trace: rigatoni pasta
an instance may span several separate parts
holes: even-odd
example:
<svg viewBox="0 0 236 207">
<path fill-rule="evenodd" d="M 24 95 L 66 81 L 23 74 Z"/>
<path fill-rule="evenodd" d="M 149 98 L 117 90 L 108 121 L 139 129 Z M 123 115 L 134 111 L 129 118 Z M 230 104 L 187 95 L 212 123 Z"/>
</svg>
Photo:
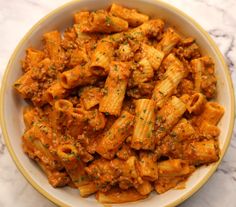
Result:
<svg viewBox="0 0 236 207">
<path fill-rule="evenodd" d="M 82 67 L 80 66 L 76 66 L 76 67 L 70 70 L 63 72 L 60 76 L 60 83 L 64 88 L 69 89 L 74 88 L 77 86 L 83 86 L 91 83 L 91 84 L 95 82 L 97 79 L 97 77 L 92 74 L 90 70 L 87 66 Z"/>
<path fill-rule="evenodd" d="M 91 68 L 92 73 L 102 76 L 106 75 L 109 73 L 110 63 L 112 59 L 113 55 L 114 46 L 112 42 L 107 39 L 101 39 L 97 44 L 96 48 L 93 53 L 91 57 L 90 70 Z"/>
<path fill-rule="evenodd" d="M 126 88 L 128 83 L 128 79 L 130 74 L 130 67 L 129 63 L 123 62 L 112 62 L 110 66 L 110 70 L 107 78 L 105 84 L 104 91 L 104 95 L 100 102 L 99 107 L 99 111 L 113 115 L 119 116 L 121 111 L 122 105 L 123 100 L 124 100 Z"/>
<path fill-rule="evenodd" d="M 158 43 L 157 48 L 164 52 L 166 56 L 167 55 L 168 55 L 175 46 L 181 39 L 180 35 L 172 28 L 168 28 L 166 32 L 164 34 L 162 40 Z"/>
<path fill-rule="evenodd" d="M 136 107 L 135 110 L 136 115 L 135 119 L 134 130 L 133 135 L 131 141 L 131 147 L 137 150 L 144 149 L 153 149 L 154 147 L 154 134 L 155 114 L 155 103 L 153 100 L 145 99 L 140 99 L 135 102 Z"/>
<path fill-rule="evenodd" d="M 66 57 L 65 52 L 61 46 L 60 44 L 61 42 L 61 36 L 59 32 L 55 30 L 56 31 L 49 32 L 44 34 L 43 37 L 44 43 L 44 47 L 45 53 L 49 56 L 53 63 L 56 69 L 56 70 L 61 71 L 63 70 L 64 66 L 66 63 Z"/>
<path fill-rule="evenodd" d="M 24 72 L 26 72 L 34 67 L 36 67 L 38 63 L 42 60 L 43 60 L 44 56 L 45 56 L 43 52 L 42 51 L 31 48 L 28 48 L 26 51 L 26 55 L 25 60 L 22 61 L 22 68 Z"/>
<path fill-rule="evenodd" d="M 159 142 L 161 138 L 163 138 L 168 132 L 178 121 L 182 116 L 186 110 L 186 107 L 184 103 L 178 98 L 174 96 L 173 96 L 167 101 L 166 105 L 161 108 L 157 114 L 157 123 L 156 128 L 157 128 L 155 132 L 156 134 L 155 138 L 157 143 L 158 142 Z"/>
<path fill-rule="evenodd" d="M 128 112 L 124 111 L 121 115 L 119 119 L 117 119 L 115 123 L 112 126 L 104 135 L 98 145 L 96 151 L 103 157 L 107 159 L 112 159 L 117 151 L 124 141 L 129 135 L 130 134 L 130 130 L 133 124 L 133 115 L 129 114 Z"/>
<path fill-rule="evenodd" d="M 80 28 L 81 28 L 81 32 L 87 32 L 91 33 L 95 32 L 108 33 L 120 32 L 128 30 L 128 22 L 121 18 L 110 15 L 110 14 L 103 10 L 99 10 L 95 12 L 91 12 L 88 17 L 86 24 L 82 24 Z"/>
<path fill-rule="evenodd" d="M 22 62 L 23 75 L 14 83 L 14 89 L 30 104 L 23 111 L 23 117 L 25 125 L 25 131 L 22 138 L 24 152 L 39 165 L 53 187 L 72 186 L 77 189 L 82 197 L 87 197 L 95 193 L 98 201 L 102 203 L 120 203 L 136 201 L 147 198 L 153 190 L 160 194 L 172 188 L 180 188 L 179 184 L 185 182 L 199 166 L 219 161 L 220 149 L 217 137 L 221 134 L 217 125 L 224 113 L 224 108 L 218 103 L 210 99 L 216 96 L 216 78 L 214 72 L 214 62 L 210 57 L 201 55 L 200 49 L 193 37 L 185 37 L 178 33 L 178 28 L 170 27 L 161 19 L 153 19 L 137 10 L 113 3 L 109 8 L 96 11 L 79 11 L 74 14 L 74 24 L 63 32 L 62 36 L 58 30 L 46 32 L 43 36 L 42 50 L 31 47 L 27 49 L 25 58 Z"/>
<path fill-rule="evenodd" d="M 62 99 L 66 97 L 69 93 L 69 90 L 63 87 L 62 86 L 60 82 L 58 81 L 57 81 L 49 87 L 46 91 L 46 94 L 47 102 L 51 104 L 52 105 L 54 100 Z"/>
<path fill-rule="evenodd" d="M 125 20 L 129 23 L 129 25 L 134 27 L 137 26 L 138 26 L 145 22 L 149 20 L 149 16 L 145 15 L 141 13 L 139 13 L 135 10 L 133 9 L 129 9 L 121 6 L 117 4 L 113 3 L 111 6 L 110 10 L 110 14 L 114 15 L 115 16 L 119 17 Z"/>
<path fill-rule="evenodd" d="M 163 76 L 163 79 L 157 83 L 154 89 L 153 93 L 152 98 L 156 103 L 156 107 L 161 107 L 170 95 L 171 96 L 174 91 L 182 79 L 186 76 L 186 72 L 183 65 L 179 59 L 177 58 L 172 54 L 170 54 L 166 59 L 165 61 L 168 62 L 167 70 L 166 71 Z"/>
</svg>

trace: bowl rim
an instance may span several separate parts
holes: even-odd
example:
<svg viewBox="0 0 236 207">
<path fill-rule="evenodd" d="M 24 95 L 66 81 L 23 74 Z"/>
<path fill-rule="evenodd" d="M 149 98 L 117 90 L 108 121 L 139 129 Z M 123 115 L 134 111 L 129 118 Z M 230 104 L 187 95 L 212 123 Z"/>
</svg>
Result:
<svg viewBox="0 0 236 207">
<path fill-rule="evenodd" d="M 19 49 L 30 35 L 31 35 L 41 23 L 45 21 L 50 17 L 59 12 L 68 6 L 77 2 L 79 2 L 82 0 L 72 0 L 67 2 L 53 10 L 43 17 L 30 28 L 30 29 L 23 37 L 17 45 L 12 54 L 6 67 L 2 80 L 2 84 L 0 94 L 0 123 L 2 130 L 3 137 L 10 155 L 18 169 L 29 183 L 40 193 L 50 201 L 59 206 L 68 207 L 70 206 L 49 193 L 41 187 L 31 178 L 30 174 L 24 168 L 19 161 L 12 147 L 8 133 L 6 127 L 4 116 L 4 105 L 3 98 L 5 93 L 6 87 L 6 82 L 8 78 L 9 74 L 14 58 L 19 50 Z M 213 174 L 221 162 L 229 145 L 232 135 L 234 126 L 235 104 L 234 90 L 232 80 L 229 74 L 229 70 L 224 58 L 217 45 L 210 36 L 193 18 L 189 16 L 179 9 L 172 5 L 161 0 L 153 0 L 175 12 L 179 14 L 191 22 L 207 39 L 211 46 L 215 51 L 219 60 L 223 66 L 223 68 L 229 87 L 230 92 L 231 106 L 230 110 L 231 114 L 230 120 L 229 129 L 227 133 L 226 142 L 223 147 L 221 151 L 221 155 L 219 160 L 212 166 L 210 170 L 204 178 L 188 192 L 177 199 L 173 202 L 167 205 L 166 207 L 172 207 L 176 206 L 192 196 L 195 193 L 206 183 Z"/>
</svg>

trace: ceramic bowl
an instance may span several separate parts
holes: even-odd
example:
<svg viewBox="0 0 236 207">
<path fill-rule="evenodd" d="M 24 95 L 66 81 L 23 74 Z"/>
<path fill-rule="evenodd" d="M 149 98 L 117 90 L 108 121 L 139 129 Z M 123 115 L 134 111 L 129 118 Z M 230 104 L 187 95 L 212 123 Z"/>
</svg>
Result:
<svg viewBox="0 0 236 207">
<path fill-rule="evenodd" d="M 21 143 L 21 137 L 24 131 L 24 126 L 22 114 L 22 110 L 26 103 L 16 94 L 12 87 L 15 80 L 19 78 L 22 73 L 21 69 L 20 60 L 24 58 L 26 49 L 30 46 L 40 47 L 43 33 L 55 29 L 63 30 L 72 25 L 73 17 L 73 13 L 82 9 L 96 10 L 108 7 L 113 1 L 127 7 L 134 8 L 152 17 L 158 17 L 164 19 L 168 25 L 172 25 L 181 33 L 187 36 L 195 37 L 197 42 L 201 49 L 202 53 L 210 56 L 214 59 L 217 79 L 217 96 L 216 101 L 220 103 L 225 109 L 225 113 L 218 126 L 222 130 L 219 138 L 219 142 L 221 153 L 221 159 L 216 163 L 198 169 L 188 180 L 186 184 L 186 188 L 182 190 L 172 190 L 160 195 L 153 193 L 146 199 L 141 201 L 119 205 L 120 206 L 133 206 L 137 207 L 152 206 L 158 207 L 169 206 L 175 206 L 179 204 L 189 197 L 201 187 L 210 177 L 216 169 L 225 153 L 226 149 L 229 144 L 233 128 L 234 116 L 234 99 L 232 83 L 224 59 L 216 45 L 206 32 L 192 19 L 182 12 L 172 6 L 160 1 L 154 0 L 98 0 L 82 0 L 70 2 L 53 11 L 38 22 L 24 37 L 18 45 L 12 55 L 8 65 L 3 79 L 0 99 L 1 105 L 1 125 L 6 144 L 11 155 L 17 166 L 27 180 L 42 194 L 57 205 L 64 206 L 81 206 L 86 207 L 95 206 L 103 206 L 96 201 L 94 197 L 85 198 L 81 198 L 78 191 L 69 187 L 61 188 L 53 188 L 48 182 L 47 178 L 37 165 L 24 154 Z"/>
</svg>

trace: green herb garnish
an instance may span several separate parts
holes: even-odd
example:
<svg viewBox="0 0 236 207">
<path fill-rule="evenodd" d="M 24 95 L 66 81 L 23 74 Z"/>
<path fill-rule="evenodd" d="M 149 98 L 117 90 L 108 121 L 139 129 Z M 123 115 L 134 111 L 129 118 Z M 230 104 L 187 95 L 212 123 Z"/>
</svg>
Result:
<svg viewBox="0 0 236 207">
<path fill-rule="evenodd" d="M 112 23 L 112 21 L 110 17 L 108 16 L 107 15 L 105 21 L 107 26 L 110 26 Z"/>
</svg>

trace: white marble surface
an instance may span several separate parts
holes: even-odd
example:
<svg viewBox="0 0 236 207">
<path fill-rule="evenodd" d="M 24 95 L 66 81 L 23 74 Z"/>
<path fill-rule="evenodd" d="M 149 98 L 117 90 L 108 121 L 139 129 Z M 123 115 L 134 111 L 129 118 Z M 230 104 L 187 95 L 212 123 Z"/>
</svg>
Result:
<svg viewBox="0 0 236 207">
<path fill-rule="evenodd" d="M 236 88 L 236 73 L 235 69 L 236 63 L 236 20 L 235 16 L 236 8 L 236 0 L 165 0 L 194 18 L 198 22 L 207 30 L 219 46 L 229 65 L 235 88 Z M 33 24 L 50 11 L 68 1 L 66 0 L 0 0 L 0 79 L 1 79 L 10 56 L 16 45 L 22 37 L 30 28 Z M 181 207 L 223 207 L 236 207 L 236 128 L 235 128 L 232 140 L 229 148 L 221 164 L 216 173 L 212 176 L 207 184 L 193 196 L 181 205 Z M 9 207 L 13 206 L 22 207 L 30 207 L 34 206 L 41 207 L 50 207 L 55 206 L 31 187 L 14 165 L 5 146 L 0 132 L 0 207 Z"/>
</svg>

